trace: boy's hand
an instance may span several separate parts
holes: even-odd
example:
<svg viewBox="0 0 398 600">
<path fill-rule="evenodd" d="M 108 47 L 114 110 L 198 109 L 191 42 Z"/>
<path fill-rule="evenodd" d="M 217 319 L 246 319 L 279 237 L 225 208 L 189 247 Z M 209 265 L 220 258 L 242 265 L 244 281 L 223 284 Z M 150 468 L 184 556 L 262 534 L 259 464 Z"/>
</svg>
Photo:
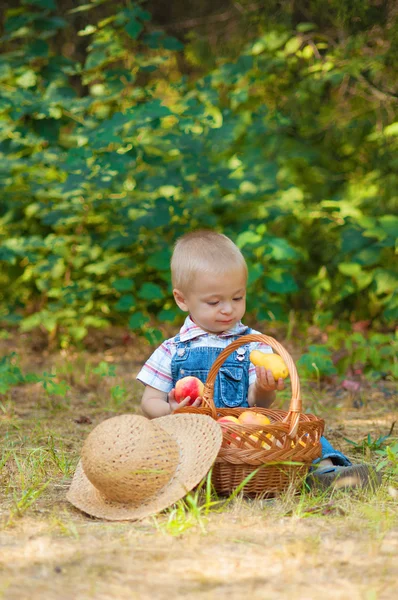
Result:
<svg viewBox="0 0 398 600">
<path fill-rule="evenodd" d="M 255 383 L 258 389 L 265 391 L 282 391 L 285 387 L 284 380 L 280 377 L 276 382 L 273 376 L 272 371 L 264 367 L 256 366 L 256 381 Z"/>
<path fill-rule="evenodd" d="M 169 392 L 168 397 L 168 399 L 170 407 L 170 411 L 171 413 L 175 412 L 178 408 L 181 408 L 189 405 L 191 398 L 189 395 L 180 402 L 175 401 L 175 390 L 174 388 Z M 196 407 L 200 406 L 202 402 L 202 398 L 198 397 L 192 405 L 192 406 Z"/>
</svg>

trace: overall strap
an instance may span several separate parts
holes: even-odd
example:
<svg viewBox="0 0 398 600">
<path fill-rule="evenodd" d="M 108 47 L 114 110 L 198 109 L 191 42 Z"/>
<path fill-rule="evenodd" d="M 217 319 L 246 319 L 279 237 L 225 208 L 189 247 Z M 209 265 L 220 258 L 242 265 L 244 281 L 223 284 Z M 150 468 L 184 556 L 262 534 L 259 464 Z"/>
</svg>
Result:
<svg viewBox="0 0 398 600">
<path fill-rule="evenodd" d="M 181 341 L 181 337 L 179 333 L 175 337 L 176 349 L 175 356 L 174 354 L 173 360 L 178 362 L 183 361 L 185 361 L 188 357 L 190 352 L 191 340 L 184 341 L 186 342 Z"/>
<path fill-rule="evenodd" d="M 237 348 L 230 356 L 228 361 L 228 358 L 226 362 L 232 361 L 235 355 L 235 359 L 241 362 L 250 363 L 249 354 L 250 356 L 249 349 L 250 343 L 247 343 Z M 234 336 L 233 341 L 239 340 L 243 336 L 241 335 L 246 335 L 252 332 L 252 328 L 248 328 L 244 333 Z"/>
</svg>

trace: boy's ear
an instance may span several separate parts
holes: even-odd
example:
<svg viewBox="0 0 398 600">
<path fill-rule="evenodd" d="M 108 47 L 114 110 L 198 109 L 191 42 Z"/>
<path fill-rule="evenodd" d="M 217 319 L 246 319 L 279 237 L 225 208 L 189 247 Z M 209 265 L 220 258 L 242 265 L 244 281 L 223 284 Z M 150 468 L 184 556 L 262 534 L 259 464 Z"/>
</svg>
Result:
<svg viewBox="0 0 398 600">
<path fill-rule="evenodd" d="M 184 295 L 181 291 L 177 289 L 173 289 L 173 295 L 176 303 L 179 308 L 184 311 L 187 312 L 189 311 L 188 307 L 186 303 Z"/>
</svg>

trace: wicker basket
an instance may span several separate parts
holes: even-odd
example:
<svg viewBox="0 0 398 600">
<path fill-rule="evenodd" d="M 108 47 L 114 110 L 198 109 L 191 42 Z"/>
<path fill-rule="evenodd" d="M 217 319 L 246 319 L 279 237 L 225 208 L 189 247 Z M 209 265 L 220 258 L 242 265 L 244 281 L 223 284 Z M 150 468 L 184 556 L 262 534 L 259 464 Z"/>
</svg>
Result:
<svg viewBox="0 0 398 600">
<path fill-rule="evenodd" d="M 259 469 L 243 488 L 243 494 L 250 496 L 272 497 L 284 491 L 289 487 L 297 487 L 307 473 L 313 460 L 321 455 L 320 438 L 324 429 L 324 421 L 311 414 L 303 414 L 300 393 L 300 383 L 293 359 L 283 346 L 273 338 L 262 334 L 248 334 L 233 342 L 222 351 L 210 369 L 206 383 L 201 407 L 184 407 L 176 411 L 210 415 L 214 419 L 229 415 L 237 417 L 244 411 L 251 410 L 267 416 L 272 422 L 268 425 L 243 425 L 232 423 L 223 423 L 223 443 L 213 467 L 212 481 L 218 494 L 230 494 L 249 475 Z M 239 347 L 250 342 L 260 342 L 270 346 L 283 358 L 288 368 L 291 380 L 292 395 L 289 411 L 256 407 L 216 408 L 213 399 L 216 376 L 225 359 Z"/>
</svg>

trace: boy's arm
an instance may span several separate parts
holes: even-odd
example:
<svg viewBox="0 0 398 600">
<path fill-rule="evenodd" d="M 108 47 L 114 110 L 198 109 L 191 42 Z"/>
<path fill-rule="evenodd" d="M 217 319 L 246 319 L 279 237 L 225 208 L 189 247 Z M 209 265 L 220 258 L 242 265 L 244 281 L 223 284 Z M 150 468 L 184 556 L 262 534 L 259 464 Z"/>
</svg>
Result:
<svg viewBox="0 0 398 600">
<path fill-rule="evenodd" d="M 275 399 L 276 394 L 275 393 L 276 390 L 280 391 L 284 389 L 284 380 L 280 378 L 276 382 L 271 371 L 267 370 L 263 367 L 256 367 L 256 379 L 254 383 L 249 386 L 248 395 L 248 402 L 250 407 L 256 405 L 265 408 L 269 407 Z"/>
<path fill-rule="evenodd" d="M 177 408 L 181 408 L 188 405 L 192 399 L 188 396 L 178 403 L 175 399 L 173 388 L 168 394 L 146 384 L 141 403 L 141 408 L 145 416 L 151 419 L 168 415 L 174 412 Z M 199 396 L 191 406 L 201 406 L 202 398 Z"/>
<path fill-rule="evenodd" d="M 170 404 L 167 401 L 168 397 L 167 393 L 156 389 L 146 384 L 142 398 L 141 403 L 141 408 L 144 415 L 145 416 L 151 419 L 171 414 Z"/>
<path fill-rule="evenodd" d="M 274 401 L 276 396 L 275 391 L 269 390 L 265 390 L 259 389 L 256 382 L 249 386 L 248 395 L 248 403 L 250 407 L 255 405 L 260 407 L 267 408 L 272 405 Z"/>
</svg>

